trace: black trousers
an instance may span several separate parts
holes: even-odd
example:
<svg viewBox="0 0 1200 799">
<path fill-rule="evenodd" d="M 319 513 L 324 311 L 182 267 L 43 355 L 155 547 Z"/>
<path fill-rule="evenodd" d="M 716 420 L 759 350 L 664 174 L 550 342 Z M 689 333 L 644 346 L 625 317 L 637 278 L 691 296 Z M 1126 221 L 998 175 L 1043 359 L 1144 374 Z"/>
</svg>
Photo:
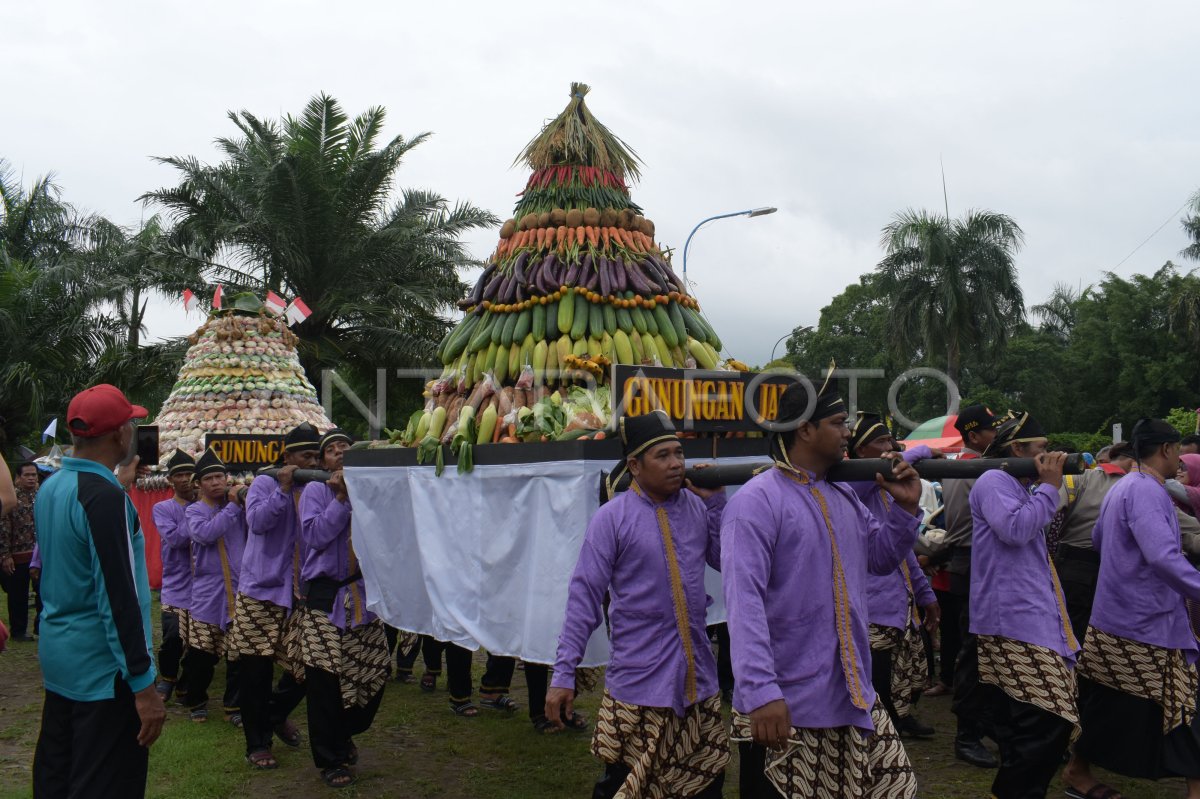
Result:
<svg viewBox="0 0 1200 799">
<path fill-rule="evenodd" d="M 935 594 L 942 612 L 942 622 L 938 628 L 940 643 L 939 680 L 948 687 L 954 685 L 955 667 L 962 641 L 961 625 L 958 623 L 962 612 L 962 597 L 949 591 L 936 590 Z"/>
<path fill-rule="evenodd" d="M 1093 607 L 1099 572 L 1099 554 L 1094 551 L 1068 546 L 1060 546 L 1055 558 L 1055 564 L 1060 580 L 1068 615 L 1076 638 L 1080 643 L 1084 640 Z"/>
<path fill-rule="evenodd" d="M 888 714 L 894 722 L 898 721 L 899 717 L 894 705 L 891 686 L 893 673 L 892 650 L 886 650 L 870 649 L 871 659 L 872 684 L 880 700 Z"/>
<path fill-rule="evenodd" d="M 28 613 L 30 586 L 29 562 L 21 564 L 16 564 L 12 574 L 4 576 L 3 586 L 7 596 L 7 605 L 10 620 L 9 624 L 11 636 L 15 639 L 25 638 L 28 634 Z"/>
<path fill-rule="evenodd" d="M 266 656 L 253 656 L 241 655 L 239 659 L 240 703 L 247 754 L 271 748 L 274 727 L 284 722 L 305 696 L 305 685 L 296 681 L 290 672 L 284 672 L 276 686 L 272 687 L 274 671 L 274 658 Z"/>
<path fill-rule="evenodd" d="M 353 736 L 363 733 L 371 726 L 381 702 L 384 691 L 382 687 L 366 706 L 343 707 L 339 676 L 306 665 L 305 680 L 307 691 L 307 706 L 308 734 L 315 767 L 321 769 L 334 768 L 350 764 L 352 758 Z"/>
<path fill-rule="evenodd" d="M 506 694 L 511 692 L 511 684 L 517 660 L 511 657 L 496 656 L 489 653 L 485 672 L 481 679 L 480 692 L 492 694 Z M 536 720 L 545 715 L 545 702 L 549 680 L 549 666 L 544 664 L 526 663 L 523 671 L 528 691 L 528 713 L 530 720 Z"/>
<path fill-rule="evenodd" d="M 113 699 L 81 703 L 46 690 L 40 730 L 33 762 L 33 796 L 37 799 L 136 799 L 145 795 L 149 750 L 136 742 L 141 723 L 136 711 L 135 699 L 127 683 L 116 676 Z"/>
<path fill-rule="evenodd" d="M 744 742 L 738 744 L 740 770 L 739 775 L 739 787 L 741 799 L 785 799 L 770 782 L 764 773 L 766 750 L 764 746 Z"/>
<path fill-rule="evenodd" d="M 447 684 L 451 701 L 458 702 L 468 701 L 472 695 L 472 686 L 471 669 L 472 653 L 468 650 L 451 643 L 438 641 L 427 636 L 422 639 L 422 655 L 427 673 L 441 675 L 443 651 L 445 656 L 447 675 Z"/>
<path fill-rule="evenodd" d="M 975 636 L 969 633 L 970 615 L 969 601 L 967 595 L 960 595 L 961 608 L 958 621 L 960 627 L 961 643 L 958 657 L 955 667 L 953 700 L 951 708 L 957 719 L 958 735 L 966 738 L 979 739 L 985 734 L 990 735 L 991 723 L 990 714 L 992 705 L 979 680 L 977 642 Z"/>
<path fill-rule="evenodd" d="M 216 655 L 189 647 L 183 661 L 183 669 L 187 679 L 185 692 L 189 707 L 194 710 L 206 706 L 209 698 L 208 693 L 216 666 L 220 659 Z M 226 683 L 223 698 L 223 711 L 230 713 L 240 711 L 240 677 L 241 661 L 226 661 Z"/>
<path fill-rule="evenodd" d="M 1000 766 L 992 785 L 992 795 L 998 799 L 1044 799 L 1054 775 L 1061 766 L 1073 729 L 1071 723 L 1036 706 L 1013 699 L 996 686 L 983 685 L 983 692 L 991 700 L 994 735 L 1000 749 Z"/>
<path fill-rule="evenodd" d="M 707 630 L 715 633 L 717 640 L 717 661 L 718 683 L 719 687 L 722 692 L 732 691 L 734 687 L 734 676 L 731 661 L 731 649 L 729 632 L 727 623 L 721 623 L 710 627 Z"/>
<path fill-rule="evenodd" d="M 622 764 L 605 764 L 605 771 L 594 787 L 592 799 L 614 799 L 631 770 Z M 721 799 L 725 775 L 722 773 L 711 783 L 699 792 L 691 795 L 688 799 Z M 743 792 L 742 797 L 749 796 Z"/>
<path fill-rule="evenodd" d="M 159 673 L 162 679 L 168 682 L 177 682 L 179 675 L 179 670 L 185 647 L 179 631 L 178 618 L 174 612 L 163 611 L 161 615 L 162 640 L 158 652 L 158 659 Z"/>
</svg>

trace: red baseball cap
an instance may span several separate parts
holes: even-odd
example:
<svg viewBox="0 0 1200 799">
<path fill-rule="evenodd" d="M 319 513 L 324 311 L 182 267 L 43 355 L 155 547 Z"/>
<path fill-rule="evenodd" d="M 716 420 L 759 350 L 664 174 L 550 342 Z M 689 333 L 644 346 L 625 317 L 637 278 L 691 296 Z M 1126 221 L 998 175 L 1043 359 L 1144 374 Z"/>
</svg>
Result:
<svg viewBox="0 0 1200 799">
<path fill-rule="evenodd" d="M 97 437 L 113 431 L 135 418 L 143 418 L 149 415 L 145 408 L 131 404 L 121 390 L 111 384 L 99 384 L 77 394 L 70 402 L 67 414 L 67 421 L 70 432 L 83 437 Z"/>
</svg>

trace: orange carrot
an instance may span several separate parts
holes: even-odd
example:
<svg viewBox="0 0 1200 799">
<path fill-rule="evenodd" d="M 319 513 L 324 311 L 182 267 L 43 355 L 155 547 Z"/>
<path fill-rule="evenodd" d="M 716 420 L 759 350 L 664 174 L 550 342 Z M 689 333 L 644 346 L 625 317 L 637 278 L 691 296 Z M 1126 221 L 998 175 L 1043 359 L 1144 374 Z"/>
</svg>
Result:
<svg viewBox="0 0 1200 799">
<path fill-rule="evenodd" d="M 604 430 L 598 430 L 593 437 L 594 440 L 602 440 L 606 438 L 606 434 Z"/>
<path fill-rule="evenodd" d="M 586 236 L 593 249 L 599 248 L 599 238 L 597 228 L 589 225 L 586 229 Z"/>
<path fill-rule="evenodd" d="M 498 422 L 495 427 L 491 443 L 498 443 L 502 436 L 505 426 L 504 424 Z M 501 392 L 497 391 L 497 395 Z"/>
<path fill-rule="evenodd" d="M 558 227 L 556 233 L 557 243 L 560 247 L 566 243 L 567 237 L 567 229 L 565 225 Z"/>
<path fill-rule="evenodd" d="M 573 248 L 575 245 L 575 228 L 567 227 L 566 243 L 568 248 Z"/>
<path fill-rule="evenodd" d="M 600 240 L 602 240 L 604 249 L 607 250 L 610 248 L 610 236 L 608 228 L 603 227 L 599 229 Z"/>
<path fill-rule="evenodd" d="M 576 240 L 579 247 L 583 247 L 587 240 L 585 227 L 581 226 L 576 228 Z"/>
</svg>

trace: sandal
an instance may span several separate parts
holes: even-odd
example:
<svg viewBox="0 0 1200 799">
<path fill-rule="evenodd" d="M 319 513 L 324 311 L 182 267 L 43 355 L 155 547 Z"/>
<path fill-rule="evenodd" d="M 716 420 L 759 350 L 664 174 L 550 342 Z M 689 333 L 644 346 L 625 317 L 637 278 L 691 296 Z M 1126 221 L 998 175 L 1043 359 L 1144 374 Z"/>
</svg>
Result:
<svg viewBox="0 0 1200 799">
<path fill-rule="evenodd" d="M 491 698 L 486 698 L 481 693 L 480 705 L 485 708 L 501 711 L 512 712 L 518 709 L 519 705 L 506 694 L 498 694 Z"/>
<path fill-rule="evenodd" d="M 298 748 L 301 744 L 302 740 L 300 732 L 297 726 L 291 720 L 287 720 L 274 726 L 273 731 L 275 735 L 286 745 L 292 748 Z"/>
<path fill-rule="evenodd" d="M 461 702 L 457 702 L 450 700 L 450 709 L 457 715 L 462 717 L 473 718 L 479 715 L 479 708 L 469 700 L 465 700 Z"/>
<path fill-rule="evenodd" d="M 560 730 L 549 721 L 548 717 L 541 715 L 531 720 L 536 732 L 547 735 L 557 734 Z"/>
<path fill-rule="evenodd" d="M 430 693 L 434 692 L 436 689 L 437 675 L 426 672 L 420 679 L 420 689 L 425 692 Z"/>
<path fill-rule="evenodd" d="M 571 717 L 563 720 L 567 731 L 580 732 L 588 730 L 589 724 L 585 716 L 577 712 L 572 712 Z"/>
<path fill-rule="evenodd" d="M 230 713 L 226 713 L 225 717 L 228 722 L 236 728 L 240 730 L 243 726 L 243 720 L 241 712 L 232 712 Z"/>
<path fill-rule="evenodd" d="M 418 681 L 411 672 L 398 672 L 395 677 L 395 681 L 402 684 L 412 684 Z"/>
<path fill-rule="evenodd" d="M 320 773 L 322 779 L 328 787 L 338 789 L 347 787 L 355 782 L 355 775 L 345 766 L 336 767 L 323 769 Z"/>
<path fill-rule="evenodd" d="M 208 712 L 206 707 L 200 707 L 191 710 L 189 713 L 189 719 L 195 723 L 205 723 L 208 719 Z"/>
<path fill-rule="evenodd" d="M 256 770 L 269 770 L 277 768 L 279 764 L 270 751 L 271 750 L 263 749 L 249 753 L 246 758 L 247 762 Z"/>
<path fill-rule="evenodd" d="M 1065 791 L 1065 794 L 1072 799 L 1124 799 L 1124 796 L 1117 790 L 1103 783 L 1098 783 L 1085 793 L 1069 786 Z"/>
</svg>

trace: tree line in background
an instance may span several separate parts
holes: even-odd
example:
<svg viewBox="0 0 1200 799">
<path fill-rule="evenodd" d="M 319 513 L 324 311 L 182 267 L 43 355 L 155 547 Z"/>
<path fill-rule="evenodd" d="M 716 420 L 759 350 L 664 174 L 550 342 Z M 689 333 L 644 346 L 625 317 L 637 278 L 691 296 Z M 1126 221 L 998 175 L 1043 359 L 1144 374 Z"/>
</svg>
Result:
<svg viewBox="0 0 1200 799">
<path fill-rule="evenodd" d="M 405 155 L 429 136 L 382 138 L 386 110 L 375 106 L 351 120 L 332 97 L 317 95 L 298 116 L 264 121 L 245 111 L 228 114 L 237 134 L 215 140 L 222 159 L 209 165 L 190 155 L 156 159 L 177 171 L 177 185 L 149 191 L 141 198 L 155 215 L 130 228 L 73 207 L 49 175 L 26 185 L 0 158 L 0 330 L 7 352 L 0 366 L 0 447 L 32 443 L 78 389 L 99 381 L 114 382 L 147 407 L 159 408 L 175 380 L 187 339 L 145 343 L 147 301 L 156 293 L 176 302 L 186 287 L 206 301 L 219 283 L 228 297 L 239 291 L 301 296 L 314 313 L 296 327 L 302 363 L 315 386 L 324 368 L 334 367 L 360 396 L 374 395 L 377 368 L 433 364 L 435 347 L 450 325 L 465 288 L 459 270 L 476 265 L 461 240 L 472 229 L 498 226 L 499 218 L 466 202 L 452 203 L 432 191 L 393 188 Z M 859 408 L 885 410 L 890 379 L 913 366 L 936 366 L 958 381 L 965 400 L 1028 409 L 1053 430 L 1105 435 L 1111 423 L 1194 405 L 1200 391 L 1200 278 L 1169 263 L 1153 275 L 1122 278 L 1108 272 L 1096 285 L 1058 288 L 1027 315 L 1015 265 L 1023 232 L 1004 214 L 971 211 L 960 219 L 906 210 L 883 230 L 884 257 L 876 269 L 834 297 L 815 328 L 796 328 L 783 361 L 813 376 L 834 358 L 841 366 L 884 369 L 889 379 L 859 382 Z M 901 394 L 901 407 L 913 419 L 935 416 L 945 409 L 945 386 L 929 380 L 909 383 Z M 1200 261 L 1200 192 L 1182 225 L 1190 241 L 1182 256 Z M 419 401 L 410 380 L 388 401 L 391 420 L 407 414 Z M 346 406 L 336 417 L 366 427 Z"/>
<path fill-rule="evenodd" d="M 958 384 L 963 404 L 981 401 L 1000 413 L 1010 408 L 1030 411 L 1062 443 L 1089 450 L 1111 439 L 1112 424 L 1120 422 L 1127 433 L 1141 416 L 1169 417 L 1190 433 L 1196 424 L 1194 413 L 1200 394 L 1200 278 L 1169 261 L 1153 274 L 1122 277 L 1107 271 L 1096 284 L 1074 286 L 1058 283 L 1049 297 L 1026 311 L 1014 259 L 1024 239 L 1017 223 L 1002 214 L 972 210 L 959 219 L 906 210 L 883 230 L 884 256 L 876 268 L 840 293 L 822 310 L 817 326 L 798 328 L 788 340 L 784 362 L 809 375 L 819 374 L 832 358 L 843 367 L 883 369 L 888 379 L 858 382 L 858 408 L 886 413 L 888 386 L 896 376 L 917 366 L 941 369 Z M 919 420 L 945 414 L 947 394 L 943 382 L 920 378 L 901 389 L 898 405 L 909 418 Z M 1181 255 L 1200 261 L 1200 192 L 1182 225 L 1192 242 Z"/>
</svg>

